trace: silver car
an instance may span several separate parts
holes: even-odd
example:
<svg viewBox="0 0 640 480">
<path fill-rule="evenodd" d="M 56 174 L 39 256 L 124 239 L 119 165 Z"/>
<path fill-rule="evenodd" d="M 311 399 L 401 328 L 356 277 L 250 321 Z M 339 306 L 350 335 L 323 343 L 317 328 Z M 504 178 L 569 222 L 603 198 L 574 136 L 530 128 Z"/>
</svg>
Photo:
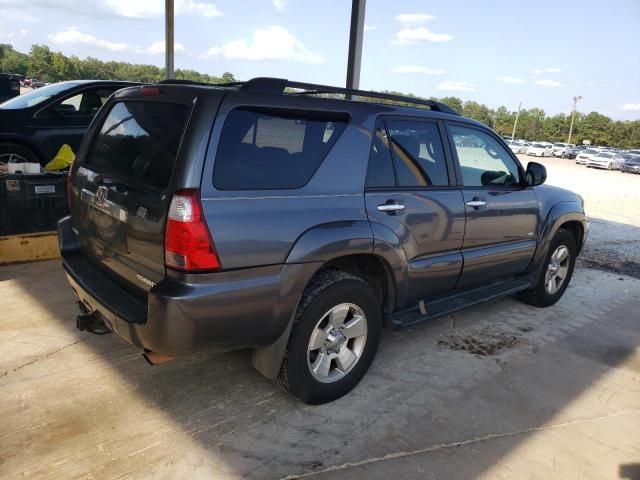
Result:
<svg viewBox="0 0 640 480">
<path fill-rule="evenodd" d="M 586 166 L 589 167 L 600 168 L 610 170 L 619 170 L 624 161 L 623 156 L 617 153 L 613 152 L 608 152 L 604 151 L 592 156 L 586 160 Z"/>
</svg>

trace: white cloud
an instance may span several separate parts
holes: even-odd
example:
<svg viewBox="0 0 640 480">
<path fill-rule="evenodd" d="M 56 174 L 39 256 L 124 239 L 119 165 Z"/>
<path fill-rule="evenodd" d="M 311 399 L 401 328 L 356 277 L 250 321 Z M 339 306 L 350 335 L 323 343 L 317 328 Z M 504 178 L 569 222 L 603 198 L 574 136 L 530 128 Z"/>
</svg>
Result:
<svg viewBox="0 0 640 480">
<path fill-rule="evenodd" d="M 73 45 L 82 44 L 88 45 L 113 51 L 121 51 L 127 49 L 128 45 L 124 43 L 113 42 L 98 38 L 90 34 L 84 33 L 81 32 L 72 28 L 72 29 L 51 34 L 47 37 L 53 42 L 59 44 Z"/>
<path fill-rule="evenodd" d="M 37 0 L 30 0 L 29 9 L 38 8 L 52 9 L 69 15 L 76 14 L 93 17 L 117 16 L 131 18 L 139 18 L 160 17 L 164 15 L 164 2 L 159 0 Z M 215 5 L 207 0 L 175 0 L 174 11 L 176 15 L 190 14 L 201 15 L 205 17 L 214 17 L 223 15 Z M 11 9 L 25 9 L 23 0 L 0 0 L 0 7 Z"/>
<path fill-rule="evenodd" d="M 565 72 L 561 69 L 556 67 L 547 67 L 543 69 L 535 69 L 531 72 L 534 74 L 549 73 L 554 73 L 556 74 Z"/>
<path fill-rule="evenodd" d="M 288 1 L 286 0 L 273 0 L 274 7 L 279 11 L 284 11 L 287 5 Z"/>
<path fill-rule="evenodd" d="M 505 76 L 501 78 L 500 77 L 499 81 L 509 84 L 524 84 L 525 80 L 521 78 L 517 77 L 509 76 Z"/>
<path fill-rule="evenodd" d="M 628 103 L 620 107 L 623 109 L 621 110 L 632 111 L 640 111 L 640 103 Z"/>
<path fill-rule="evenodd" d="M 163 16 L 165 11 L 164 1 L 156 0 L 106 0 L 106 6 L 118 16 L 133 18 L 145 18 L 151 16 Z M 223 15 L 213 3 L 191 0 L 175 0 L 174 7 L 174 11 L 176 15 L 189 14 L 194 14 L 201 15 L 205 17 L 215 17 Z"/>
<path fill-rule="evenodd" d="M 534 82 L 536 85 L 541 86 L 547 88 L 555 88 L 564 86 L 559 82 L 554 80 L 547 79 L 543 79 L 545 80 L 538 80 Z"/>
<path fill-rule="evenodd" d="M 165 41 L 163 40 L 152 42 L 148 47 L 136 47 L 136 52 L 146 54 L 165 54 Z M 180 43 L 174 43 L 174 52 L 177 53 L 185 52 L 184 46 Z"/>
<path fill-rule="evenodd" d="M 396 39 L 390 43 L 399 45 L 412 44 L 416 44 L 423 41 L 438 42 L 446 42 L 451 40 L 455 37 L 449 34 L 434 33 L 423 27 L 419 27 L 417 28 L 406 28 L 401 30 L 395 34 Z"/>
<path fill-rule="evenodd" d="M 13 41 L 20 39 L 24 37 L 29 33 L 26 29 L 23 28 L 19 30 L 18 31 L 5 33 L 0 33 L 0 39 L 5 40 L 10 42 Z"/>
<path fill-rule="evenodd" d="M 364 27 L 364 31 L 371 31 L 376 30 L 377 27 L 373 25 L 370 25 L 365 23 Z"/>
<path fill-rule="evenodd" d="M 587 84 L 587 86 L 595 86 L 596 84 L 595 82 L 591 81 L 590 80 Z"/>
<path fill-rule="evenodd" d="M 441 75 L 445 73 L 445 71 L 441 69 L 432 69 L 416 65 L 405 65 L 393 67 L 390 71 L 393 73 L 418 73 L 428 75 Z"/>
<path fill-rule="evenodd" d="M 252 40 L 248 41 L 243 39 L 231 41 L 222 46 L 211 47 L 202 57 L 207 58 L 223 57 L 227 59 L 256 60 L 276 60 L 319 64 L 324 62 L 324 57 L 307 49 L 301 41 L 296 38 L 284 28 L 280 26 L 272 26 L 266 29 L 255 30 Z"/>
<path fill-rule="evenodd" d="M 422 13 L 408 13 L 406 14 L 399 14 L 394 18 L 399 22 L 407 24 L 412 23 L 422 23 L 426 22 L 435 18 L 434 16 Z"/>
<path fill-rule="evenodd" d="M 473 92 L 476 90 L 475 86 L 465 81 L 452 81 L 449 80 L 441 82 L 436 88 L 439 90 L 448 91 L 454 91 Z"/>
</svg>

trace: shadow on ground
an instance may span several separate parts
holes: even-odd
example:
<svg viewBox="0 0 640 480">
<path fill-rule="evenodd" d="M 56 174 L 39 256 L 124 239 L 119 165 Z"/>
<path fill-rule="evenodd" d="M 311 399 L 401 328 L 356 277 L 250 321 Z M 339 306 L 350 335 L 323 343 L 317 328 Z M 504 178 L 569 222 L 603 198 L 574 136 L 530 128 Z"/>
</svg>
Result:
<svg viewBox="0 0 640 480">
<path fill-rule="evenodd" d="M 638 397 L 618 396 L 584 410 L 566 412 L 567 408 L 614 368 L 628 369 L 637 378 L 640 368 L 636 359 L 640 336 L 636 309 L 640 283 L 627 277 L 580 268 L 564 298 L 551 309 L 537 310 L 508 298 L 404 331 L 387 331 L 372 369 L 353 393 L 329 405 L 311 407 L 296 401 L 251 369 L 249 351 L 216 355 L 201 353 L 160 366 L 149 367 L 137 351 L 114 336 L 97 337 L 74 330 L 75 301 L 57 261 L 0 268 L 0 290 L 6 315 L 0 323 L 0 332 L 18 331 L 22 321 L 26 326 L 23 341 L 4 350 L 13 352 L 12 360 L 0 361 L 0 413 L 0 476 L 35 478 L 120 478 L 159 478 L 235 476 L 243 478 L 273 478 L 317 472 L 331 478 L 341 471 L 345 478 L 377 478 L 371 468 L 391 458 L 408 458 L 431 452 L 443 453 L 446 462 L 434 462 L 429 473 L 404 472 L 401 478 L 476 478 L 490 470 L 538 429 L 580 418 L 600 417 L 632 408 Z M 447 338 L 472 338 L 479 333 L 515 339 L 486 355 L 447 346 Z M 488 442 L 500 438 L 478 458 L 456 464 L 456 446 Z M 635 478 L 638 466 L 629 462 L 619 466 L 620 478 Z M 27 301 L 38 305 L 40 318 L 28 318 L 21 308 Z M 55 331 L 60 342 L 54 349 L 46 336 Z M 640 229 L 634 228 L 633 236 L 640 239 Z M 591 471 L 598 472 L 598 457 Z"/>
</svg>

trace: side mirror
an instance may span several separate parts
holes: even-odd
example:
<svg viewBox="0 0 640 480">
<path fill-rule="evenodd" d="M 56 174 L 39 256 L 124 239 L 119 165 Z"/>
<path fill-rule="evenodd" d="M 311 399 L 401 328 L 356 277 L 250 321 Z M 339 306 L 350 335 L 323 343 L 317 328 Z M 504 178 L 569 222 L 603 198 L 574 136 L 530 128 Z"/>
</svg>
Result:
<svg viewBox="0 0 640 480">
<path fill-rule="evenodd" d="M 526 173 L 526 184 L 529 186 L 535 186 L 543 184 L 546 181 L 547 175 L 546 169 L 544 165 L 534 162 L 529 162 L 527 166 Z"/>
</svg>

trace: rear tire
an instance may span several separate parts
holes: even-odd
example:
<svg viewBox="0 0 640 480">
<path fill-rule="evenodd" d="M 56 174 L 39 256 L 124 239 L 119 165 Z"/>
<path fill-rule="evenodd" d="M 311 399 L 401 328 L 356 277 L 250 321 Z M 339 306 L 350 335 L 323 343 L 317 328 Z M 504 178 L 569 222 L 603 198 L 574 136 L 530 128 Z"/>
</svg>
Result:
<svg viewBox="0 0 640 480">
<path fill-rule="evenodd" d="M 341 271 L 325 271 L 316 276 L 305 290 L 298 308 L 279 377 L 279 382 L 285 390 L 308 404 L 320 404 L 332 401 L 346 394 L 357 385 L 371 365 L 379 344 L 382 326 L 382 312 L 380 304 L 372 288 L 362 279 Z"/>
<path fill-rule="evenodd" d="M 569 284 L 574 270 L 577 251 L 576 240 L 568 230 L 560 228 L 551 242 L 544 264 L 543 269 L 535 285 L 531 289 L 523 291 L 519 296 L 524 302 L 538 307 L 547 307 L 553 305 L 561 298 Z"/>
</svg>

